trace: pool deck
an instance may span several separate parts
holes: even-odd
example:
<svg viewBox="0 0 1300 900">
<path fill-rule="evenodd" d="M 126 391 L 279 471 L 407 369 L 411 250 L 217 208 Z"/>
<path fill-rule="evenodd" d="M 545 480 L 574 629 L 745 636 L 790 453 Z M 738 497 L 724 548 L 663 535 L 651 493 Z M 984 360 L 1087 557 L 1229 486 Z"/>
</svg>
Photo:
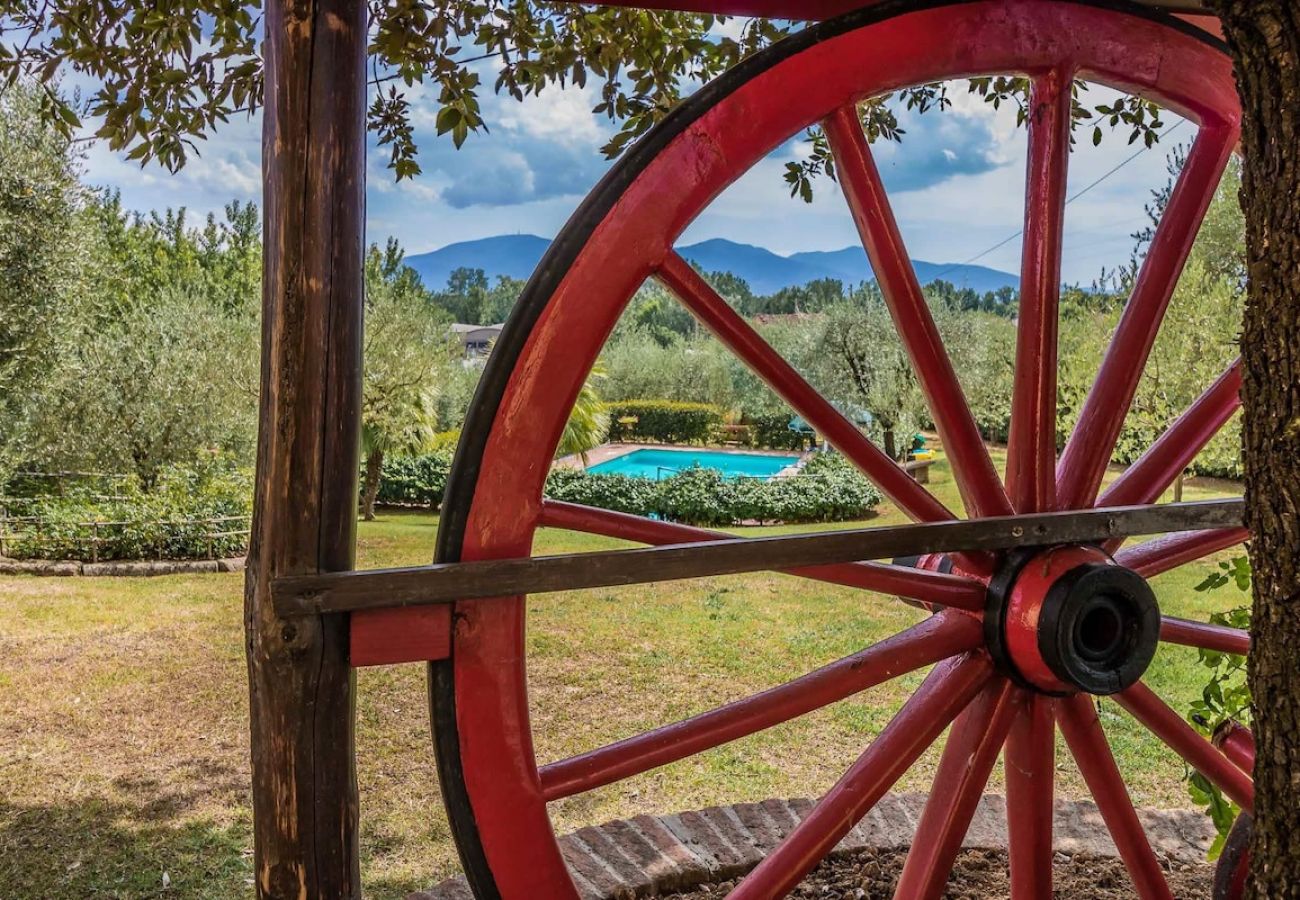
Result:
<svg viewBox="0 0 1300 900">
<path fill-rule="evenodd" d="M 604 444 L 591 450 L 587 454 L 586 467 L 580 455 L 572 455 L 556 459 L 552 468 L 568 468 L 581 469 L 598 465 L 629 454 L 638 450 L 665 450 L 704 451 L 745 455 L 780 456 L 799 455 L 798 462 L 780 471 L 775 477 L 784 477 L 796 473 L 813 453 L 808 451 L 778 450 L 768 450 L 730 446 L 654 444 L 613 442 Z"/>
</svg>

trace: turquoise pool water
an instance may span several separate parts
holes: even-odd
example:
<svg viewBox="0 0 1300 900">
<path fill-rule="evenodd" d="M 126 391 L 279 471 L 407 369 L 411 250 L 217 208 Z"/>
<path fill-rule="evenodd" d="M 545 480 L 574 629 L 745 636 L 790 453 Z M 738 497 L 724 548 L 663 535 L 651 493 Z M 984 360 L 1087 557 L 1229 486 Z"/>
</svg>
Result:
<svg viewBox="0 0 1300 900">
<path fill-rule="evenodd" d="M 654 479 L 665 478 L 683 469 L 697 466 L 719 470 L 727 478 L 754 477 L 769 479 L 800 459 L 797 455 L 774 455 L 681 449 L 639 449 L 591 467 L 587 471 L 597 474 L 617 474 Z"/>
</svg>

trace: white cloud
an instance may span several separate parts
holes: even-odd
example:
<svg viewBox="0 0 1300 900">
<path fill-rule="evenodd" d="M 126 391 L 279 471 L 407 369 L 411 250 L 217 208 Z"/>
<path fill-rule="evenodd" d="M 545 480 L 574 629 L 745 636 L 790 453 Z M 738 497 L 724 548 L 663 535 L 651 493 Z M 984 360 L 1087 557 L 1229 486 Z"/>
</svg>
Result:
<svg viewBox="0 0 1300 900">
<path fill-rule="evenodd" d="M 460 152 L 433 134 L 434 103 L 429 88 L 416 86 L 411 92 L 424 175 L 397 184 L 387 166 L 389 149 L 371 145 L 367 164 L 369 240 L 382 242 L 391 233 L 414 254 L 457 241 L 505 233 L 554 235 L 608 166 L 599 153 L 610 126 L 590 113 L 592 91 L 550 89 L 522 104 L 485 89 L 481 102 L 492 133 L 472 136 Z M 1025 131 L 1016 126 L 1014 107 L 997 110 L 956 84 L 950 92 L 952 108 L 907 121 L 908 133 L 902 145 L 878 144 L 877 155 L 911 256 L 936 262 L 961 262 L 986 250 L 1022 228 L 1025 166 Z M 802 156 L 804 147 L 788 141 L 722 194 L 689 229 L 685 243 L 719 236 L 764 246 L 781 253 L 840 248 L 858 241 L 838 186 L 822 180 L 813 205 L 791 199 L 782 175 L 784 162 Z M 180 174 L 172 175 L 153 164 L 143 169 L 96 142 L 87 146 L 86 181 L 118 187 L 128 208 L 155 209 L 185 204 L 197 216 L 216 211 L 232 199 L 260 199 L 260 120 L 240 119 L 222 128 Z M 1100 268 L 1126 259 L 1132 244 L 1129 233 L 1144 224 L 1143 207 L 1152 189 L 1165 181 L 1166 143 L 1121 168 L 1067 209 L 1066 280 L 1089 281 Z M 1070 190 L 1072 194 L 1108 172 L 1135 151 L 1119 133 L 1096 147 L 1082 139 L 1071 160 Z M 979 263 L 1014 272 L 1019 264 L 1020 242 L 1014 239 Z M 1110 95 L 1096 88 L 1087 95 L 1090 103 L 1104 102 Z M 1169 141 L 1190 140 L 1193 129 L 1183 127 Z"/>
<path fill-rule="evenodd" d="M 594 93 L 590 89 L 571 87 L 565 88 L 548 88 L 535 97 L 529 97 L 523 104 L 508 98 L 503 102 L 497 120 L 501 129 L 542 140 L 551 140 L 570 145 L 592 146 L 603 142 L 602 130 L 591 110 L 596 102 Z"/>
</svg>

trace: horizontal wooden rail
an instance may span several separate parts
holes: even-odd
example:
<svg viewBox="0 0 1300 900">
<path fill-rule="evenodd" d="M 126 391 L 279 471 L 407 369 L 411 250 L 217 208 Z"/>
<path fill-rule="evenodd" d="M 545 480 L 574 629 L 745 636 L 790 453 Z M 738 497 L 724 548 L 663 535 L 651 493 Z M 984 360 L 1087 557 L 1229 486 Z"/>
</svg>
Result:
<svg viewBox="0 0 1300 900">
<path fill-rule="evenodd" d="M 1117 537 L 1240 526 L 1243 514 L 1242 500 L 1232 499 L 986 518 L 757 538 L 741 538 L 634 549 L 515 559 L 485 560 L 405 568 L 280 577 L 273 582 L 273 600 L 278 616 L 292 616 L 438 604 L 464 600 L 657 582 L 680 579 L 833 564 L 942 552 L 998 550 L 1069 543 L 1098 542 Z"/>
</svg>

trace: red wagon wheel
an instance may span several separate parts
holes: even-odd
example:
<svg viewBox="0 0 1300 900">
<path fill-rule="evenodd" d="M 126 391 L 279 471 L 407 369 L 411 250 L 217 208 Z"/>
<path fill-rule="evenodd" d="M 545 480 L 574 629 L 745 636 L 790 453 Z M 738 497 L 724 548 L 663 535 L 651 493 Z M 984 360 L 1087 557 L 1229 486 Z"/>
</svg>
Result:
<svg viewBox="0 0 1300 900">
<path fill-rule="evenodd" d="M 903 345 L 914 362 L 970 519 L 1154 503 L 1238 408 L 1239 371 L 1230 369 L 1117 481 L 1101 493 L 1103 476 L 1183 264 L 1238 137 L 1240 110 L 1225 49 L 1207 34 L 1154 11 L 1103 0 L 977 0 L 886 3 L 811 28 L 748 60 L 686 101 L 614 167 L 562 231 L 530 282 L 490 360 L 462 438 L 443 511 L 437 558 L 446 562 L 528 556 L 536 528 L 548 525 L 656 544 L 710 540 L 711 532 L 541 499 L 544 480 L 576 394 L 624 307 L 644 280 L 657 277 L 707 327 L 915 521 L 938 522 L 955 517 L 818 393 L 673 251 L 674 241 L 720 192 L 780 144 L 818 122 L 827 130 L 844 192 Z M 1050 897 L 1055 727 L 1060 728 L 1142 898 L 1172 896 L 1133 807 L 1089 694 L 1110 696 L 1248 812 L 1254 791 L 1249 777 L 1140 681 L 1159 641 L 1245 654 L 1246 632 L 1161 617 L 1148 578 L 1245 540 L 1243 529 L 1175 533 L 1125 550 L 1114 540 L 962 554 L 913 569 L 865 562 L 804 568 L 794 574 L 918 600 L 937 610 L 929 620 L 848 658 L 760 694 L 572 758 L 538 766 L 532 746 L 525 670 L 523 597 L 457 603 L 450 659 L 431 664 L 431 702 L 443 790 L 466 873 L 478 897 L 571 898 L 577 895 L 548 818 L 547 803 L 649 770 L 825 706 L 905 672 L 936 664 L 922 685 L 805 819 L 735 890 L 735 898 L 779 897 L 795 886 L 945 730 L 953 725 L 896 897 L 938 896 L 1000 749 L 1006 757 L 1012 896 Z M 989 458 L 919 287 L 854 107 L 858 101 L 911 85 L 1009 71 L 1031 78 L 1028 182 L 1017 359 L 1005 485 Z M 1070 126 L 1070 86 L 1077 77 L 1142 95 L 1196 123 L 1199 132 L 1077 426 L 1058 460 L 1055 446 L 1058 302 Z"/>
</svg>

